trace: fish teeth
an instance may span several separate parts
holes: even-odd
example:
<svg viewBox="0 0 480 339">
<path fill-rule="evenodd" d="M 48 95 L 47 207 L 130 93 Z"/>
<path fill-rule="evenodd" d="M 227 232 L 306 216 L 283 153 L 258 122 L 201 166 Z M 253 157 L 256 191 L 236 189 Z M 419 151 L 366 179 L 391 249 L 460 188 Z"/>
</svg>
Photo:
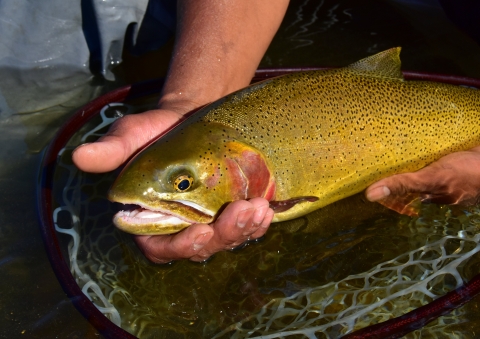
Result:
<svg viewBox="0 0 480 339">
<path fill-rule="evenodd" d="M 138 209 L 130 210 L 123 210 L 118 212 L 117 215 L 118 217 L 129 218 L 148 219 L 152 219 L 169 217 L 173 217 L 174 216 L 168 214 L 157 211 L 150 210 L 143 208 L 136 208 Z"/>
<path fill-rule="evenodd" d="M 136 224 L 167 223 L 171 225 L 174 224 L 185 224 L 185 221 L 175 216 L 162 213 L 154 211 L 144 210 L 140 211 L 136 210 L 131 212 L 129 211 L 121 211 L 117 213 L 114 217 L 114 222 L 121 220 L 129 224 Z"/>
<path fill-rule="evenodd" d="M 172 216 L 161 212 L 148 210 L 146 209 L 141 209 L 141 210 L 137 212 L 133 217 L 138 218 L 152 219 L 155 218 L 172 217 Z"/>
</svg>

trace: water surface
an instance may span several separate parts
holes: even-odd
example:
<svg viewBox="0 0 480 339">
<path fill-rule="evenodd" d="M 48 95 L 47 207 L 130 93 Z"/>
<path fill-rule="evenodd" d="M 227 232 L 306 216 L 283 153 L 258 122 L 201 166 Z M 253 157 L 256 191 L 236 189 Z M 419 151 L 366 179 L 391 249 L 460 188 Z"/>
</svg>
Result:
<svg viewBox="0 0 480 339">
<path fill-rule="evenodd" d="M 39 99 L 37 112 L 2 112 L 0 120 L 0 187 L 2 208 L 0 212 L 0 274 L 6 279 L 0 279 L 0 337 L 17 337 L 21 335 L 31 338 L 59 337 L 66 338 L 95 338 L 100 336 L 75 309 L 65 296 L 50 267 L 38 230 L 35 189 L 42 148 L 48 143 L 62 121 L 78 107 L 93 97 L 83 96 L 67 102 L 60 96 L 57 105 L 47 108 Z M 311 1 L 293 1 L 278 34 L 262 62 L 262 67 L 323 66 L 342 66 L 369 55 L 394 46 L 402 46 L 403 69 L 460 75 L 480 78 L 480 47 L 472 40 L 448 21 L 434 0 L 419 5 L 417 1 Z M 339 279 L 355 270 L 342 268 L 345 258 L 341 252 L 328 252 L 328 241 L 321 245 L 311 244 L 311 252 L 307 252 L 298 283 L 287 286 L 275 286 L 275 277 L 260 267 L 253 268 L 251 275 L 240 275 L 241 270 L 230 265 L 232 259 L 261 247 L 263 255 L 261 262 L 276 263 L 280 271 L 289 264 L 288 259 L 299 260 L 294 248 L 288 248 L 290 255 L 284 249 L 295 236 L 287 232 L 280 235 L 270 235 L 261 243 L 249 246 L 241 251 L 218 254 L 208 265 L 225 265 L 225 274 L 222 279 L 232 282 L 230 289 L 215 291 L 197 290 L 217 301 L 227 300 L 237 294 L 244 299 L 245 309 L 252 312 L 260 307 L 253 291 L 271 289 L 271 296 L 292 293 L 302 287 L 305 282 L 320 284 L 327 279 Z M 119 83 L 106 85 L 111 86 L 161 75 L 157 65 L 159 55 L 166 61 L 170 51 L 166 49 L 142 58 L 129 57 L 123 68 L 117 69 Z M 183 310 L 178 301 L 169 310 L 167 320 L 174 324 L 181 318 L 180 324 L 187 330 L 194 328 L 190 323 L 195 317 L 192 295 L 185 297 L 185 303 L 192 307 Z M 354 269 L 360 271 L 379 259 L 376 244 L 364 240 L 355 245 L 360 253 Z M 210 279 L 222 278 L 208 276 L 208 267 L 184 262 L 175 264 L 177 269 L 191 272 L 193 281 L 179 282 L 176 277 L 168 276 L 163 278 L 186 287 L 204 274 Z M 335 270 L 325 270 L 325 276 L 319 277 L 306 269 L 310 266 L 320 266 L 322 258 L 338 263 Z M 226 304 L 222 309 L 224 315 L 210 320 L 216 323 L 237 319 L 236 306 Z M 136 254 L 131 257 L 148 269 L 157 271 L 161 277 L 169 268 L 151 266 Z M 408 232 L 399 237 L 398 242 L 404 244 L 417 238 Z M 478 264 L 469 265 L 470 272 L 477 272 Z M 264 281 L 254 280 L 253 273 L 259 275 Z M 466 307 L 474 308 L 478 305 L 473 302 Z M 99 91 L 85 91 L 97 96 Z M 135 251 L 129 245 L 125 251 Z M 342 239 L 349 239 L 347 232 Z M 339 246 L 330 244 L 337 251 Z M 126 272 L 120 278 L 129 277 Z"/>
</svg>

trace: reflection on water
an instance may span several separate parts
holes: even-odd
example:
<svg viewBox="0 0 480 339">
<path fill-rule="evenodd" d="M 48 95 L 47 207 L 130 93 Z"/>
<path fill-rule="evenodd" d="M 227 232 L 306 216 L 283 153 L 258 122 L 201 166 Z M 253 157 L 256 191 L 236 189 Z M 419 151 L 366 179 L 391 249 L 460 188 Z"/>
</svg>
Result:
<svg viewBox="0 0 480 339">
<path fill-rule="evenodd" d="M 358 195 L 333 204 L 301 218 L 273 225 L 265 238 L 235 251 L 218 253 L 205 264 L 182 261 L 167 265 L 154 265 L 147 261 L 137 249 L 130 236 L 116 229 L 110 222 L 116 208 L 106 200 L 106 193 L 115 175 L 87 175 L 76 170 L 70 160 L 70 152 L 79 141 L 90 141 L 104 133 L 119 111 L 123 114 L 146 109 L 145 103 L 138 107 L 116 104 L 102 109 L 102 118 L 81 129 L 72 139 L 69 146 L 62 152 L 55 175 L 56 181 L 53 191 L 58 208 L 54 212 L 58 231 L 73 237 L 63 237 L 73 273 L 83 291 L 112 321 L 131 333 L 142 338 L 166 337 L 173 338 L 251 338 L 264 334 L 268 338 L 279 338 L 283 335 L 302 333 L 309 338 L 334 338 L 349 331 L 397 316 L 423 305 L 459 286 L 475 272 L 471 269 L 463 269 L 480 265 L 478 234 L 480 224 L 480 211 L 425 204 L 418 219 L 401 216 L 376 204 L 366 202 Z M 478 330 L 478 326 L 468 320 L 478 315 L 470 303 L 416 332 L 410 337 L 434 338 L 448 330 L 449 337 L 468 336 Z"/>
<path fill-rule="evenodd" d="M 297 43 L 293 49 L 296 49 L 308 46 L 314 44 L 313 38 L 318 34 L 324 33 L 332 29 L 335 24 L 348 25 L 352 17 L 350 12 L 352 8 L 344 8 L 341 4 L 335 3 L 326 4 L 326 1 L 312 2 L 314 6 L 313 11 L 308 11 L 307 8 L 308 0 L 298 6 L 298 7 L 295 13 L 296 19 L 288 25 L 285 29 L 286 32 L 293 32 L 291 35 L 286 37 L 286 39 Z M 324 9 L 325 16 L 319 16 L 319 11 L 326 5 L 331 7 Z M 317 20 L 323 20 L 323 21 L 317 23 Z"/>
<path fill-rule="evenodd" d="M 423 244 L 428 234 L 439 235 L 448 231 L 451 225 L 456 230 L 463 225 L 476 223 L 469 213 L 458 211 L 446 223 L 443 209 L 438 209 L 439 218 L 419 219 L 414 223 L 380 210 L 364 217 L 377 220 L 366 224 L 359 219 L 352 224 L 340 222 L 346 228 L 325 230 L 317 245 L 307 232 L 292 232 L 303 225 L 300 221 L 288 230 L 274 230 L 260 244 L 252 244 L 240 251 L 218 255 L 205 266 L 181 262 L 165 268 L 148 264 L 124 234 L 115 233 L 119 238 L 109 238 L 108 245 L 100 244 L 101 249 L 118 244 L 110 254 L 112 262 L 99 261 L 88 269 L 91 275 L 107 276 L 119 282 L 102 288 L 129 288 L 132 298 L 115 294 L 116 301 L 134 309 L 131 305 L 149 299 L 142 310 L 148 309 L 140 329 L 133 327 L 132 332 L 149 334 L 162 325 L 166 334 L 178 322 L 189 335 L 199 329 L 203 320 L 212 327 L 228 325 L 260 310 L 262 303 L 276 297 L 289 296 L 307 286 L 317 286 L 371 269 L 372 265 L 392 258 L 408 248 L 417 248 Z M 27 102 L 31 114 L 20 117 L 4 109 L 0 116 L 0 202 L 0 275 L 7 279 L 0 279 L 0 337 L 61 337 L 99 337 L 97 333 L 71 305 L 56 281 L 44 252 L 43 244 L 37 231 L 35 185 L 40 157 L 37 153 L 48 141 L 67 115 L 99 92 L 88 89 L 82 90 L 72 87 L 64 91 L 74 93 L 72 101 L 66 102 L 65 96 L 49 93 L 43 99 L 41 94 Z M 325 66 L 342 66 L 371 54 L 395 46 L 403 46 L 404 69 L 480 77 L 480 47 L 448 21 L 436 1 L 350 0 L 292 1 L 279 32 L 262 62 L 262 67 Z M 120 83 L 160 76 L 157 55 L 151 54 L 145 57 L 131 58 L 117 69 Z M 477 303 L 473 301 L 457 312 L 466 325 L 439 327 L 446 331 L 463 331 L 463 337 L 473 337 Z M 468 278 L 479 271 L 479 257 L 475 257 L 463 266 L 463 275 Z M 223 283 L 224 288 L 212 292 L 212 287 L 196 285 L 203 276 L 214 284 Z M 183 288 L 179 294 L 169 297 L 166 282 L 174 283 Z M 9 94 L 8 101 L 22 104 L 25 94 L 20 91 Z M 258 252 L 253 268 L 247 261 L 233 264 L 239 256 L 250 256 Z M 149 293 L 134 289 L 138 280 L 153 288 Z M 307 247 L 302 250 L 292 247 L 293 238 L 305 241 Z M 199 317 L 197 313 L 206 308 L 212 311 L 211 320 Z M 210 267 L 224 270 L 222 275 L 211 275 Z M 105 205 L 94 203 L 88 211 L 94 212 Z M 378 249 L 378 242 L 388 242 L 391 248 Z M 162 60 L 167 60 L 170 50 L 159 52 Z M 121 314 L 126 327 L 133 320 Z M 165 319 L 160 325 L 151 326 L 152 320 Z M 136 264 L 142 274 L 135 275 L 132 270 Z M 57 85 L 67 87 L 67 83 L 59 80 Z M 183 278 L 175 276 L 177 271 L 183 274 Z M 105 193 L 107 184 L 98 194 Z M 239 302 L 230 303 L 228 297 Z M 449 323 L 449 318 L 438 322 Z M 291 263 L 298 260 L 298 267 Z M 252 273 L 243 276 L 242 271 Z M 323 225 L 332 225 L 330 220 Z M 157 311 L 151 310 L 160 304 Z"/>
<path fill-rule="evenodd" d="M 402 54 L 403 65 L 405 70 L 462 75 L 480 78 L 480 70 L 477 66 L 480 58 L 480 45 L 460 31 L 453 23 L 448 20 L 437 0 L 412 1 L 400 0 L 373 0 L 365 1 L 347 0 L 343 1 L 325 0 L 320 1 L 304 0 L 295 2 L 288 10 L 284 21 L 280 29 L 261 64 L 264 67 L 344 66 L 372 54 L 397 46 L 403 47 Z"/>
</svg>

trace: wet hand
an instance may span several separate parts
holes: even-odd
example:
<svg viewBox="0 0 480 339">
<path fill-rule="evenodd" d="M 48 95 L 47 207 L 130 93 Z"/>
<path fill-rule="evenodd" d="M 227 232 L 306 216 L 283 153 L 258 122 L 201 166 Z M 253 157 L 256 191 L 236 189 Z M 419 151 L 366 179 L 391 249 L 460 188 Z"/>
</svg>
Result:
<svg viewBox="0 0 480 339">
<path fill-rule="evenodd" d="M 372 185 L 366 191 L 367 200 L 379 202 L 390 208 L 402 213 L 411 215 L 405 207 L 410 202 L 414 199 L 436 203 L 447 204 L 451 204 L 472 205 L 480 202 L 480 146 L 467 151 L 453 153 L 446 156 L 416 172 L 400 174 L 383 179 Z"/>
<path fill-rule="evenodd" d="M 232 249 L 247 241 L 256 239 L 264 235 L 268 228 L 273 217 L 273 210 L 269 208 L 269 202 L 262 198 L 255 198 L 248 201 L 236 201 L 228 205 L 218 218 L 214 224 L 195 224 L 176 234 L 170 235 L 146 236 L 135 236 L 135 240 L 139 248 L 150 261 L 157 263 L 167 263 L 173 260 L 184 259 L 189 259 L 193 261 L 204 261 L 217 252 Z"/>
</svg>

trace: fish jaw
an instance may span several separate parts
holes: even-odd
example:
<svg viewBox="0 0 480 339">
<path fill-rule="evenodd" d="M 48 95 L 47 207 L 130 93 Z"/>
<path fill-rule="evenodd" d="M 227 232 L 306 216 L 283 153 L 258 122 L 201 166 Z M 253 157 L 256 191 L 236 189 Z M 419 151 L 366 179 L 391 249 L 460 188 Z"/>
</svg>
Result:
<svg viewBox="0 0 480 339">
<path fill-rule="evenodd" d="M 121 211 L 116 214 L 113 219 L 113 222 L 117 228 L 127 233 L 138 235 L 153 235 L 170 234 L 175 233 L 191 225 L 192 224 L 177 217 L 159 212 L 144 210 L 140 208 L 133 211 Z M 149 216 L 145 216 L 148 212 Z"/>
<path fill-rule="evenodd" d="M 113 219 L 115 226 L 121 230 L 128 233 L 138 235 L 158 235 L 175 233 L 195 223 L 211 223 L 214 219 L 213 213 L 205 210 L 196 204 L 184 201 L 183 202 L 173 201 L 158 201 L 155 207 L 147 206 L 141 203 L 135 202 L 123 202 L 125 203 L 138 205 L 138 208 L 131 210 L 122 210 L 116 213 Z"/>
</svg>

